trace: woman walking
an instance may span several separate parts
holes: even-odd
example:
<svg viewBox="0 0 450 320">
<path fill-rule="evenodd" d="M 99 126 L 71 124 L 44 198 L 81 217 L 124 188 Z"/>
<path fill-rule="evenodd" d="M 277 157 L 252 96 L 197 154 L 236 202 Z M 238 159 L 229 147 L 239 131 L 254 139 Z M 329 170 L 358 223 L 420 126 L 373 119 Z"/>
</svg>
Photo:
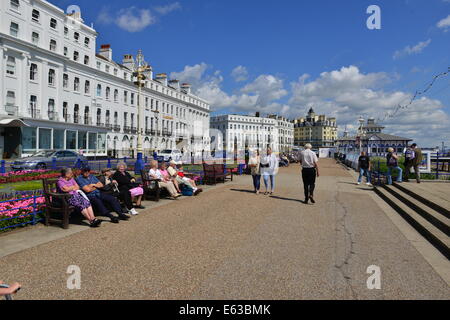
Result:
<svg viewBox="0 0 450 320">
<path fill-rule="evenodd" d="M 261 160 L 260 157 L 259 150 L 255 150 L 257 151 L 254 151 L 251 158 L 250 158 L 248 163 L 250 167 L 252 176 L 254 189 L 257 196 L 260 192 L 260 182 L 261 178 L 260 165 Z"/>
<path fill-rule="evenodd" d="M 261 172 L 264 180 L 265 188 L 266 189 L 264 195 L 268 194 L 273 195 L 275 187 L 275 176 L 278 172 L 279 162 L 275 154 L 273 154 L 272 149 L 269 147 L 266 154 L 261 161 L 260 168 L 261 166 Z M 269 179 L 270 181 L 270 189 L 269 186 Z"/>
<path fill-rule="evenodd" d="M 80 188 L 74 179 L 72 169 L 68 168 L 63 168 L 61 171 L 61 176 L 57 182 L 57 188 L 59 192 L 66 193 L 70 194 L 71 196 L 68 200 L 69 204 L 74 207 L 81 212 L 86 219 L 88 219 L 91 228 L 99 227 L 101 223 L 101 220 L 96 219 L 90 201 Z"/>
</svg>

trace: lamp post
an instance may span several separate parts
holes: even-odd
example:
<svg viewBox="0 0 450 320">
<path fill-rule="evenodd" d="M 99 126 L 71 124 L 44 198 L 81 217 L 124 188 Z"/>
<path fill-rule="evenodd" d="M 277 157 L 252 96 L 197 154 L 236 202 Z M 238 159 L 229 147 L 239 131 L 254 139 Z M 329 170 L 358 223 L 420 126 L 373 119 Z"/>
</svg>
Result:
<svg viewBox="0 0 450 320">
<path fill-rule="evenodd" d="M 359 152 L 361 155 L 362 149 L 362 138 L 364 134 L 363 129 L 364 122 L 364 118 L 361 116 L 358 121 L 359 121 L 360 125 L 358 130 L 359 142 Z"/>
<path fill-rule="evenodd" d="M 145 168 L 145 164 L 143 158 L 143 144 L 142 121 L 144 117 L 142 98 L 142 88 L 146 79 L 145 72 L 149 71 L 150 68 L 148 64 L 144 61 L 144 57 L 140 49 L 136 58 L 136 64 L 133 75 L 137 80 L 135 83 L 138 87 L 138 116 L 137 122 L 138 122 L 137 153 L 137 159 L 135 165 L 135 173 L 138 174 Z"/>
</svg>

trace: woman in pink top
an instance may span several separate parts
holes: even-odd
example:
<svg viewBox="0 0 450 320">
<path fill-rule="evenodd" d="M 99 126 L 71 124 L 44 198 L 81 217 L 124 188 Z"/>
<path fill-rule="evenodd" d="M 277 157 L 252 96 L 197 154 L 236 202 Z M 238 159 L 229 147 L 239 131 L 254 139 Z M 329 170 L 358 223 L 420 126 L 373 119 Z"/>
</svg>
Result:
<svg viewBox="0 0 450 320">
<path fill-rule="evenodd" d="M 162 162 L 160 166 L 160 171 L 164 178 L 167 182 L 172 182 L 176 190 L 180 195 L 181 192 L 178 182 L 177 183 L 176 179 L 172 178 L 167 170 L 167 166 L 165 162 Z"/>
<path fill-rule="evenodd" d="M 90 202 L 87 197 L 82 195 L 79 187 L 75 180 L 74 181 L 72 170 L 69 168 L 65 168 L 61 170 L 61 176 L 58 180 L 57 185 L 59 192 L 66 193 L 70 194 L 71 196 L 68 200 L 69 204 L 79 210 L 88 220 L 91 227 L 97 227 L 101 224 L 101 220 L 96 219 Z"/>
</svg>

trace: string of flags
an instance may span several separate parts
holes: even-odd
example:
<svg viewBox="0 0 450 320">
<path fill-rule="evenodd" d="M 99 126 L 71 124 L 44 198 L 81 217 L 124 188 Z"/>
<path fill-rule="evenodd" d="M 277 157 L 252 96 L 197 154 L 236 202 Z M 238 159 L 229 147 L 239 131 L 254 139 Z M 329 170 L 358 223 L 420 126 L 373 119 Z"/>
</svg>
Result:
<svg viewBox="0 0 450 320">
<path fill-rule="evenodd" d="M 400 110 L 404 110 L 411 106 L 413 103 L 418 97 L 423 95 L 427 93 L 433 86 L 438 79 L 446 76 L 450 74 L 450 67 L 448 67 L 448 70 L 435 76 L 434 77 L 431 82 L 427 85 L 425 89 L 421 91 L 416 91 L 414 95 L 408 104 L 404 105 L 403 106 L 399 104 L 394 110 L 393 112 L 386 112 L 383 118 L 378 118 L 378 122 L 384 122 L 386 119 L 395 117 Z"/>
</svg>

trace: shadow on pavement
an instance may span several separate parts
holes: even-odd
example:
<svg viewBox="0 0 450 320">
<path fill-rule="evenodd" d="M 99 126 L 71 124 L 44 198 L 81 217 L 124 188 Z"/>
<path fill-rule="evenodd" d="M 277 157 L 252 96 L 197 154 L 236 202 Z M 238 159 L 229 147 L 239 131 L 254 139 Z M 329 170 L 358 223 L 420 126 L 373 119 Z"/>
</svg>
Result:
<svg viewBox="0 0 450 320">
<path fill-rule="evenodd" d="M 229 190 L 237 192 L 250 193 L 254 194 L 256 193 L 252 190 L 238 189 L 231 189 Z"/>
<path fill-rule="evenodd" d="M 302 200 L 297 199 L 287 198 L 276 196 L 270 196 L 270 198 L 279 199 L 279 200 L 292 201 L 303 203 L 305 202 Z"/>
</svg>

